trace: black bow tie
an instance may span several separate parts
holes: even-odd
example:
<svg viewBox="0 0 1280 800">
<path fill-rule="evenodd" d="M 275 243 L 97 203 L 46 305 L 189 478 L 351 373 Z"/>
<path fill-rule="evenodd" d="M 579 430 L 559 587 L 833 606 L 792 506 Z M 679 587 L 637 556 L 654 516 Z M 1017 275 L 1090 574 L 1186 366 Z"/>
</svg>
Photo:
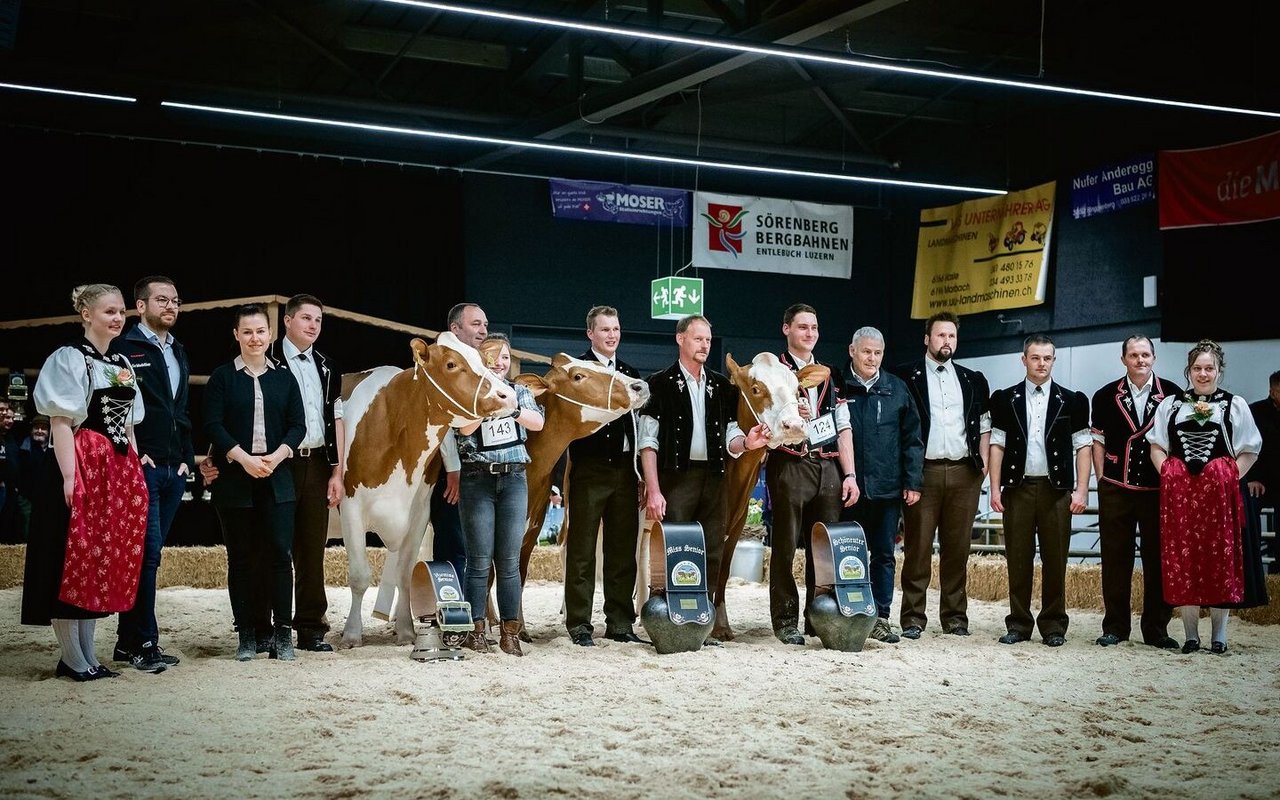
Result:
<svg viewBox="0 0 1280 800">
<path fill-rule="evenodd" d="M 941 373 L 945 371 L 945 366 L 943 365 L 939 365 L 935 368 L 936 372 Z"/>
<path fill-rule="evenodd" d="M 299 353 L 297 357 L 300 360 L 304 361 L 309 361 L 309 357 L 304 353 Z"/>
</svg>

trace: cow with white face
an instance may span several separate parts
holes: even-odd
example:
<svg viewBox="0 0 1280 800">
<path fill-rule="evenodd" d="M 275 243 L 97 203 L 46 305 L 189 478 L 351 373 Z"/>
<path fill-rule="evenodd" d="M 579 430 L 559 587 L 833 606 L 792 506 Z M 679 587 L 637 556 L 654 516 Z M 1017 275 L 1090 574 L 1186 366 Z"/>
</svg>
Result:
<svg viewBox="0 0 1280 800">
<path fill-rule="evenodd" d="M 798 407 L 799 391 L 825 382 L 831 374 L 828 367 L 815 363 L 794 372 L 770 352 L 758 354 L 749 365 L 739 366 L 730 355 L 725 355 L 728 375 L 739 391 L 738 424 L 744 431 L 763 422 L 771 433 L 767 449 L 798 444 L 806 439 L 807 429 Z M 720 640 L 732 640 L 734 636 L 728 621 L 724 598 L 733 553 L 746 521 L 749 500 L 756 484 L 765 449 L 749 450 L 726 466 L 726 487 L 728 510 L 723 558 L 713 597 L 716 608 L 716 622 L 711 635 Z"/>
<path fill-rule="evenodd" d="M 427 466 L 438 449 L 446 429 L 516 410 L 516 394 L 485 368 L 477 351 L 450 333 L 442 333 L 431 346 L 416 338 L 411 341 L 414 363 L 412 368 L 380 367 L 363 375 L 344 404 L 347 449 L 344 494 L 339 510 L 348 558 L 352 605 L 341 639 L 346 647 L 362 644 L 362 599 L 373 578 L 365 550 L 365 532 L 376 532 L 397 564 L 396 583 L 407 586 L 429 520 L 431 491 L 435 480 L 427 481 Z M 410 643 L 415 639 L 408 592 L 401 592 L 397 602 L 395 629 L 398 643 Z"/>
<path fill-rule="evenodd" d="M 522 582 L 527 579 L 528 564 L 547 510 L 553 469 L 571 442 L 593 434 L 608 423 L 643 406 L 649 400 L 649 388 L 644 380 L 629 377 L 596 362 L 579 359 L 560 353 L 553 360 L 551 369 L 544 375 L 522 374 L 515 380 L 531 390 L 545 411 L 545 422 L 543 430 L 529 433 L 526 445 L 531 461 L 526 470 L 529 491 L 527 524 L 521 551 L 520 568 Z"/>
</svg>

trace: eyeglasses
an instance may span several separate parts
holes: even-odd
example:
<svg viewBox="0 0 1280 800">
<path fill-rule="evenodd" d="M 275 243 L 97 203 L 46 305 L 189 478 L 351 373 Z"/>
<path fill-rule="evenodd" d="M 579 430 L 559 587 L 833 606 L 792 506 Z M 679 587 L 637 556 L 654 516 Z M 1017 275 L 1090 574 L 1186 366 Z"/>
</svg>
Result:
<svg viewBox="0 0 1280 800">
<path fill-rule="evenodd" d="M 172 306 L 180 308 L 183 304 L 182 299 L 175 297 L 171 298 L 166 296 L 154 296 L 149 299 L 162 307 L 173 305 Z"/>
</svg>

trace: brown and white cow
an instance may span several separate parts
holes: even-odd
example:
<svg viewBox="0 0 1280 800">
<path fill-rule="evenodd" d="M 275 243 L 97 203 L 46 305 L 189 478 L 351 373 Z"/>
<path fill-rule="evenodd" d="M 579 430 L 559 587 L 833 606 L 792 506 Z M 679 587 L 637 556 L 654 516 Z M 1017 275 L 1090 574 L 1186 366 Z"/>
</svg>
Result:
<svg viewBox="0 0 1280 800">
<path fill-rule="evenodd" d="M 726 641 L 734 638 L 725 607 L 725 592 L 733 553 L 745 524 L 750 496 L 758 480 L 759 469 L 767 450 L 782 445 L 793 445 L 805 440 L 806 426 L 798 411 L 799 390 L 824 382 L 829 376 L 829 368 L 819 364 L 808 365 L 795 373 L 771 353 L 759 353 L 748 366 L 739 366 L 728 353 L 725 358 L 728 374 L 740 393 L 737 421 L 743 432 L 763 422 L 772 433 L 767 448 L 747 451 L 738 458 L 729 460 L 726 469 L 726 496 L 728 511 L 721 568 L 712 596 L 716 609 L 716 620 L 711 636 Z"/>
<path fill-rule="evenodd" d="M 344 497 L 340 505 L 340 516 L 349 564 L 349 584 L 352 595 L 351 609 L 341 639 L 346 647 L 362 644 L 362 599 L 373 577 L 365 549 L 366 532 L 376 532 L 391 555 L 414 554 L 396 558 L 398 585 L 407 586 L 429 520 L 431 491 L 434 483 L 425 473 L 448 427 L 456 427 L 488 416 L 515 411 L 516 394 L 484 367 L 478 352 L 446 331 L 431 346 L 416 338 L 411 341 L 414 363 L 412 368 L 382 367 L 364 373 L 343 405 L 347 448 Z M 399 593 L 395 623 L 397 642 L 408 643 L 415 639 L 408 592 Z"/>
<path fill-rule="evenodd" d="M 528 496 L 526 529 L 520 555 L 520 572 L 522 585 L 527 578 L 528 564 L 547 511 L 553 470 L 571 442 L 592 434 L 629 411 L 640 409 L 649 400 L 649 388 L 645 381 L 610 370 L 595 362 L 580 360 L 561 353 L 553 359 L 552 368 L 544 375 L 522 374 L 515 379 L 530 390 L 544 409 L 545 423 L 541 431 L 529 432 L 526 444 L 531 460 L 527 468 Z"/>
</svg>

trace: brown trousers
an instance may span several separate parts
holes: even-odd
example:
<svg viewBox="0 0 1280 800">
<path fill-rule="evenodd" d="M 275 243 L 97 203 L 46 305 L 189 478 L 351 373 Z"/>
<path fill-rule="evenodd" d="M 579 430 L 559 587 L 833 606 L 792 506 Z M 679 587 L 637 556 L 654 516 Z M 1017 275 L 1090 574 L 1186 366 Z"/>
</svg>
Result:
<svg viewBox="0 0 1280 800">
<path fill-rule="evenodd" d="M 1101 630 L 1123 640 L 1129 639 L 1131 632 L 1131 592 L 1135 558 L 1135 545 L 1141 549 L 1143 584 L 1143 607 L 1140 620 L 1140 629 L 1144 643 L 1155 644 L 1168 637 L 1168 629 L 1172 608 L 1163 601 L 1159 528 L 1160 516 L 1158 491 L 1129 490 L 1103 480 L 1098 486 L 1102 587 L 1105 612 Z"/>
<path fill-rule="evenodd" d="M 905 531 L 903 564 L 901 574 L 902 600 L 900 623 L 903 628 L 912 626 L 927 627 L 927 591 L 931 582 L 934 534 L 936 530 L 940 556 L 940 622 L 944 631 L 968 626 L 967 607 L 967 567 L 973 528 L 983 477 L 981 471 L 966 461 L 926 460 L 923 469 L 923 486 L 920 501 L 904 508 Z"/>
<path fill-rule="evenodd" d="M 1037 626 L 1042 637 L 1066 634 L 1069 620 L 1066 610 L 1065 589 L 1066 568 L 1071 532 L 1070 491 L 1053 487 L 1048 478 L 1028 477 L 1019 486 L 1002 491 L 1004 510 L 1003 523 L 1010 592 L 1010 612 L 1006 618 L 1006 629 L 1029 638 Z M 1037 540 L 1038 540 L 1042 574 L 1041 608 L 1038 616 L 1032 617 L 1031 600 Z"/>
<path fill-rule="evenodd" d="M 811 529 L 816 522 L 834 523 L 839 520 L 841 504 L 841 477 L 836 460 L 798 457 L 776 451 L 770 454 L 766 466 L 766 482 L 772 507 L 771 551 L 769 573 L 770 610 L 772 626 L 776 633 L 798 627 L 799 613 L 798 591 L 793 574 L 793 562 L 798 543 L 805 544 L 806 619 L 815 586 L 813 562 L 809 548 Z"/>
</svg>

